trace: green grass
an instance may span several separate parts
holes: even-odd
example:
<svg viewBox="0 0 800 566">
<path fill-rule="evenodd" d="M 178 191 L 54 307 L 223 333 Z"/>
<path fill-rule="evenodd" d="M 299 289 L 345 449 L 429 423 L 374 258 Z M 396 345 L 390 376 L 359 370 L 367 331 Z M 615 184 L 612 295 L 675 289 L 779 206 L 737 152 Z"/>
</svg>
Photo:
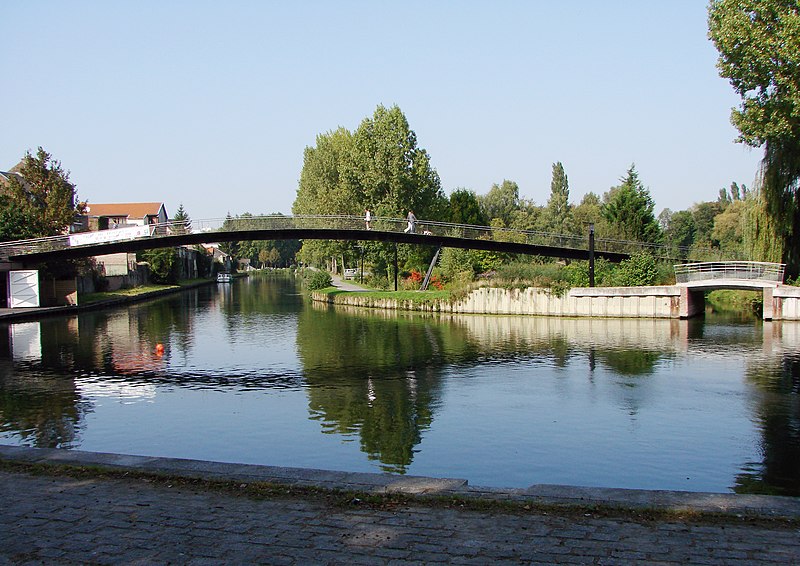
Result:
<svg viewBox="0 0 800 566">
<path fill-rule="evenodd" d="M 437 300 L 442 300 L 446 301 L 450 299 L 451 292 L 446 290 L 411 291 L 407 290 L 399 291 L 346 291 L 333 287 L 330 287 L 317 291 L 332 296 L 340 296 L 349 295 L 373 299 L 389 299 L 393 300 L 419 302 L 422 303 Z"/>
<path fill-rule="evenodd" d="M 119 298 L 144 296 L 166 290 L 178 289 L 209 281 L 209 279 L 192 279 L 179 281 L 177 284 L 151 284 L 130 288 L 112 291 L 98 292 L 80 295 L 78 303 L 84 305 Z"/>
</svg>

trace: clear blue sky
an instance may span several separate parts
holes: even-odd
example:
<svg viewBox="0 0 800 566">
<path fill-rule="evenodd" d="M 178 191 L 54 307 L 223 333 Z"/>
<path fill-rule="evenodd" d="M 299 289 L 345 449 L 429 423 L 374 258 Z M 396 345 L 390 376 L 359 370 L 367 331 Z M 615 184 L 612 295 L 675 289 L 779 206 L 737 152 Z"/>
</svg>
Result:
<svg viewBox="0 0 800 566">
<path fill-rule="evenodd" d="M 182 202 L 192 218 L 223 218 L 224 214 L 290 212 L 302 166 L 303 151 L 321 133 L 343 126 L 352 130 L 379 105 L 397 104 L 405 113 L 421 147 L 427 149 L 447 194 L 462 186 L 483 194 L 505 178 L 518 182 L 522 196 L 543 204 L 548 197 L 553 162 L 563 162 L 575 203 L 589 190 L 601 194 L 617 183 L 634 162 L 657 207 L 682 210 L 701 200 L 712 200 L 733 181 L 752 185 L 762 152 L 739 145 L 728 115 L 739 100 L 715 68 L 717 53 L 708 39 L 704 0 L 646 1 L 366 1 L 247 2 L 153 1 L 107 2 L 3 0 L 0 4 L 0 67 L 3 71 L 0 170 L 15 165 L 27 151 L 43 146 L 69 170 L 81 198 L 94 202 L 164 201 L 171 215 Z"/>
</svg>

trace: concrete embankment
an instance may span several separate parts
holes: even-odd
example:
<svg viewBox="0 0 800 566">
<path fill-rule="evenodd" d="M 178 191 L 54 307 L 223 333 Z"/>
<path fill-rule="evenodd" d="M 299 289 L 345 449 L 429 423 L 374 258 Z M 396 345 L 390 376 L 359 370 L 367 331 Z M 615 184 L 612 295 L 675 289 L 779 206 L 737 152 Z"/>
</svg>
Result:
<svg viewBox="0 0 800 566">
<path fill-rule="evenodd" d="M 0 322 L 22 322 L 38 320 L 50 316 L 63 316 L 86 311 L 103 309 L 157 298 L 162 296 L 176 293 L 201 286 L 213 284 L 215 280 L 209 279 L 190 283 L 179 286 L 172 286 L 161 289 L 152 290 L 144 293 L 111 297 L 88 303 L 68 306 L 9 308 L 0 308 Z"/>
<path fill-rule="evenodd" d="M 379 298 L 357 294 L 340 294 L 330 295 L 319 292 L 312 293 L 313 300 L 328 303 L 372 308 L 453 313 L 486 314 L 517 314 L 566 317 L 654 318 L 686 318 L 703 311 L 702 301 L 692 301 L 692 295 L 684 288 L 677 286 L 652 286 L 648 287 L 575 288 L 560 296 L 542 288 L 507 289 L 484 287 L 472 291 L 466 297 L 452 301 L 444 300 L 427 300 L 419 301 Z"/>
</svg>

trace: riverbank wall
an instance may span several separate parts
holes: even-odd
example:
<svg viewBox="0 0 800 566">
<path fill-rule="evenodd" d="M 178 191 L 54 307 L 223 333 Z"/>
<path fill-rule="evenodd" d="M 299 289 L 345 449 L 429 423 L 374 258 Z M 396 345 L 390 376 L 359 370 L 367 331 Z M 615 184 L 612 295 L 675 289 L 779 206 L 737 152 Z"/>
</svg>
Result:
<svg viewBox="0 0 800 566">
<path fill-rule="evenodd" d="M 781 285 L 775 288 L 767 288 L 764 292 L 764 318 L 767 319 L 768 313 L 771 320 L 800 320 L 800 287 Z"/>
<path fill-rule="evenodd" d="M 688 318 L 704 311 L 703 295 L 692 293 L 686 288 L 677 286 L 650 286 L 645 287 L 575 288 L 561 295 L 539 288 L 510 289 L 483 287 L 471 291 L 466 297 L 454 301 L 440 300 L 417 301 L 382 298 L 356 293 L 338 294 L 312 293 L 312 300 L 326 303 L 384 309 L 469 314 L 510 314 L 567 317 L 650 318 Z"/>
<path fill-rule="evenodd" d="M 153 299 L 206 285 L 216 284 L 216 280 L 208 279 L 178 286 L 173 286 L 162 289 L 158 289 L 138 294 L 112 297 L 84 304 L 44 307 L 0 308 L 0 322 L 14 323 L 34 321 L 51 316 L 60 316 L 74 314 L 81 312 L 104 309 Z"/>
</svg>

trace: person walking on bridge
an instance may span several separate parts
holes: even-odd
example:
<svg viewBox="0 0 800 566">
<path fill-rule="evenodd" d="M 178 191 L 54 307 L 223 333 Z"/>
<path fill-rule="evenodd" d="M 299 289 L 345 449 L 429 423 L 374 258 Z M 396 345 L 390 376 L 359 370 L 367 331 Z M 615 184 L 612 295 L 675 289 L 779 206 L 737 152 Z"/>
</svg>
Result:
<svg viewBox="0 0 800 566">
<path fill-rule="evenodd" d="M 414 214 L 413 210 L 409 210 L 407 218 L 407 226 L 403 233 L 415 233 L 415 227 L 417 220 L 416 216 Z"/>
<path fill-rule="evenodd" d="M 365 209 L 365 220 L 366 230 L 371 230 L 371 222 L 372 218 L 370 209 Z"/>
</svg>

